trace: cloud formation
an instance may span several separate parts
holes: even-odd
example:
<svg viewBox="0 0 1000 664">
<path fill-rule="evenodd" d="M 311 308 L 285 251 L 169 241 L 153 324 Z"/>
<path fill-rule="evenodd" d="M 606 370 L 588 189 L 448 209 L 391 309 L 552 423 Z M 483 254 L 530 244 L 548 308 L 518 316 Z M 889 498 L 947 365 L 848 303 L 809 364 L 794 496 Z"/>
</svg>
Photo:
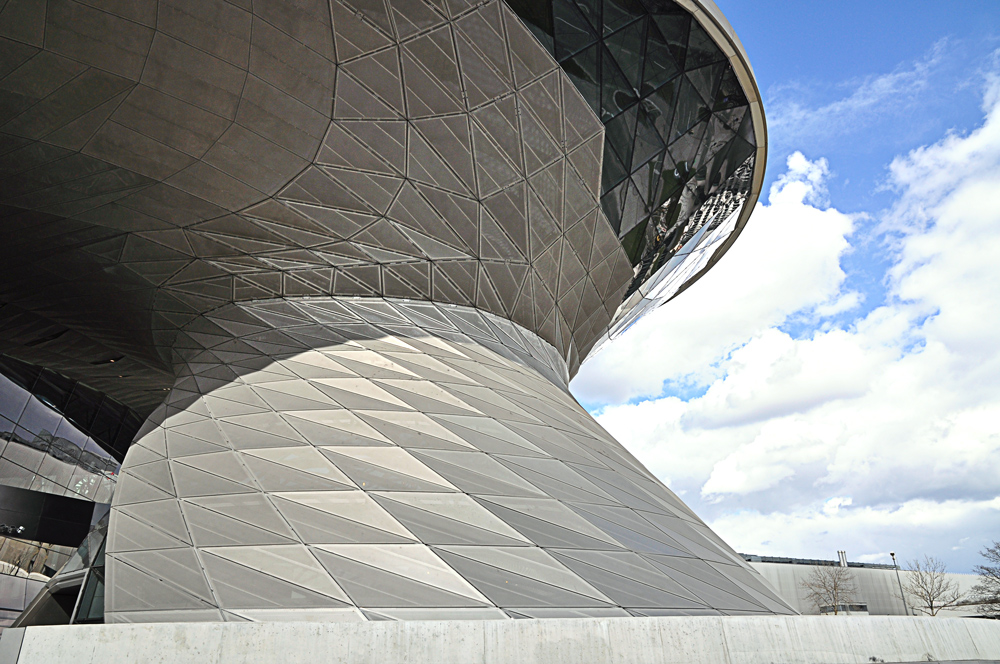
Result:
<svg viewBox="0 0 1000 664">
<path fill-rule="evenodd" d="M 849 249 L 847 238 L 853 230 L 852 218 L 839 212 L 814 206 L 825 199 L 824 185 L 828 168 L 825 160 L 811 162 L 798 152 L 788 158 L 788 170 L 771 188 L 769 205 L 759 205 L 739 239 L 723 259 L 692 288 L 635 324 L 622 339 L 610 345 L 585 364 L 573 384 L 574 394 L 584 403 L 617 403 L 661 393 L 664 381 L 680 384 L 704 382 L 719 354 L 736 348 L 751 337 L 781 323 L 794 314 L 805 314 L 821 306 L 834 306 L 844 296 L 840 289 L 846 276 L 839 264 L 840 255 Z"/>
<path fill-rule="evenodd" d="M 802 103 L 800 98 L 803 91 L 795 87 L 780 88 L 769 90 L 768 118 L 769 134 L 780 139 L 783 145 L 801 144 L 804 139 L 842 139 L 845 135 L 857 133 L 886 116 L 904 114 L 908 108 L 920 104 L 927 93 L 931 79 L 939 70 L 953 45 L 942 39 L 932 47 L 921 60 L 880 75 L 871 76 L 857 83 L 850 94 L 818 107 L 813 107 Z"/>
<path fill-rule="evenodd" d="M 983 125 L 967 135 L 952 134 L 893 160 L 888 182 L 898 198 L 882 217 L 880 231 L 891 265 L 885 276 L 887 300 L 845 325 L 830 322 L 859 303 L 860 295 L 846 290 L 842 259 L 849 252 L 856 220 L 828 206 L 825 193 L 828 165 L 796 153 L 730 253 L 697 284 L 639 324 L 586 365 L 572 387 L 583 403 L 604 404 L 598 419 L 736 548 L 755 553 L 829 558 L 845 547 L 854 559 L 881 560 L 894 547 L 905 560 L 928 553 L 948 560 L 954 570 L 970 569 L 983 542 L 1000 538 L 1000 193 L 1000 81 L 993 78 L 985 94 Z M 795 321 L 807 321 L 808 334 L 791 334 Z"/>
</svg>

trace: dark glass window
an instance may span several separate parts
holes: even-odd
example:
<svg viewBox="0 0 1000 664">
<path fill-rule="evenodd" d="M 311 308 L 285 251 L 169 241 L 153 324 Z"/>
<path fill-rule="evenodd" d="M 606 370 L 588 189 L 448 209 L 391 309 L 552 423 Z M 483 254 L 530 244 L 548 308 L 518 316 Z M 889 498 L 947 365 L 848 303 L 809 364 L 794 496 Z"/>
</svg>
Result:
<svg viewBox="0 0 1000 664">
<path fill-rule="evenodd" d="M 64 410 L 67 401 L 75 383 L 49 370 L 42 370 L 31 390 L 34 395 L 54 409 L 61 412 Z"/>
<path fill-rule="evenodd" d="M 31 398 L 17 423 L 34 434 L 47 434 L 51 436 L 56 430 L 62 418 L 61 414 L 50 407 L 37 398 Z"/>
<path fill-rule="evenodd" d="M 89 431 L 90 427 L 103 399 L 103 395 L 78 383 L 69 398 L 64 412 L 67 417 L 82 428 Z"/>
<path fill-rule="evenodd" d="M 641 266 L 629 293 L 655 272 L 701 227 L 693 220 L 701 205 L 737 185 L 730 181 L 741 167 L 754 162 L 755 142 L 741 124 L 748 108 L 746 96 L 725 54 L 688 12 L 670 0 L 508 0 L 511 7 L 547 47 L 606 126 L 601 206 L 635 266 Z"/>
<path fill-rule="evenodd" d="M 101 543 L 100 548 L 93 565 L 88 571 L 85 583 L 82 590 L 73 624 L 95 624 L 104 622 L 105 566 L 105 539 Z"/>
<path fill-rule="evenodd" d="M 128 446 L 143 423 L 143 418 L 124 405 L 80 383 L 52 371 L 33 366 L 5 356 L 0 356 L 0 415 L 35 434 L 48 434 L 47 440 L 54 435 L 71 440 L 75 446 L 82 447 L 88 435 L 104 450 L 119 461 L 123 460 Z"/>
<path fill-rule="evenodd" d="M 138 414 L 114 400 L 53 371 L 45 370 L 0 355 L 0 484 L 104 502 L 109 501 L 117 472 L 130 444 L 144 421 Z"/>
<path fill-rule="evenodd" d="M 20 417 L 30 397 L 30 393 L 26 390 L 0 374 L 0 415 L 16 422 Z"/>
</svg>

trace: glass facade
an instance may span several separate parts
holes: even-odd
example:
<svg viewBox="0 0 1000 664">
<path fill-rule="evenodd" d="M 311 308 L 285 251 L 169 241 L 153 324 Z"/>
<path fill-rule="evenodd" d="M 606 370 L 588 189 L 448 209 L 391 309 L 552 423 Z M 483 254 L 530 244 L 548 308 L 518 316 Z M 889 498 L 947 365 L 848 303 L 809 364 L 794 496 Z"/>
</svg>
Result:
<svg viewBox="0 0 1000 664">
<path fill-rule="evenodd" d="M 754 172 L 753 156 L 739 168 L 689 219 L 677 245 L 658 244 L 659 249 L 653 251 L 643 259 L 645 264 L 662 265 L 643 281 L 635 280 L 607 333 L 594 347 L 591 353 L 596 353 L 609 341 L 620 335 L 642 316 L 666 302 L 695 280 L 703 270 L 707 269 L 722 247 L 733 240 L 751 189 Z"/>
<path fill-rule="evenodd" d="M 44 587 L 47 581 L 64 565 L 74 552 L 75 548 L 13 537 L 0 537 L 0 631 L 11 624 Z"/>
<path fill-rule="evenodd" d="M 699 212 L 721 192 L 739 192 L 737 209 L 746 197 L 750 180 L 740 175 L 753 169 L 756 144 L 748 100 L 726 55 L 687 11 L 668 0 L 511 0 L 510 4 L 560 64 L 606 126 L 601 191 L 601 206 L 622 242 L 636 273 L 625 300 L 685 249 L 706 226 L 721 225 L 726 218 Z"/>
<path fill-rule="evenodd" d="M 88 387 L 52 371 L 0 355 L 0 576 L 0 626 L 10 623 L 38 591 L 40 585 L 50 581 L 33 606 L 41 606 L 32 613 L 35 624 L 66 623 L 80 590 L 73 579 L 83 575 L 90 600 L 77 622 L 93 622 L 103 616 L 103 567 L 90 561 L 89 549 L 102 545 L 107 530 L 107 519 L 76 549 L 86 530 L 96 503 L 110 503 L 125 453 L 143 420 L 135 411 Z M 97 505 L 97 510 L 107 512 L 108 505 Z M 57 582 L 68 579 L 69 586 Z"/>
<path fill-rule="evenodd" d="M 110 502 L 116 476 L 129 444 L 141 425 L 143 419 L 129 408 L 102 394 L 52 371 L 0 356 L 0 484 L 102 502 Z"/>
<path fill-rule="evenodd" d="M 105 562 L 104 552 L 109 520 L 106 513 L 97 523 L 78 548 L 70 554 L 63 554 L 60 559 L 61 567 L 48 581 L 44 587 L 17 618 L 13 623 L 12 627 L 58 624 L 95 624 L 104 622 Z"/>
<path fill-rule="evenodd" d="M 0 574 L 4 574 L 17 576 L 34 574 L 50 577 L 65 564 L 74 550 L 70 547 L 62 546 L 36 541 L 29 541 L 12 537 L 0 537 Z"/>
</svg>

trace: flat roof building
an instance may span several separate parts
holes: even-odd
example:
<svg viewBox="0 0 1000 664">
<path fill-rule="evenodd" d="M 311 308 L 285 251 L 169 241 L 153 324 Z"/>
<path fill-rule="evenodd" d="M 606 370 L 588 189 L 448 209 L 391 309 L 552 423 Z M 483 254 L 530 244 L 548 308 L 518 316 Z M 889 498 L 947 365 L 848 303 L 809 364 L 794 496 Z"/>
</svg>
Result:
<svg viewBox="0 0 1000 664">
<path fill-rule="evenodd" d="M 904 591 L 910 572 L 891 565 L 872 563 L 849 562 L 844 558 L 856 590 L 850 603 L 860 608 L 852 612 L 875 616 L 922 615 L 927 612 L 919 598 L 912 597 Z M 803 615 L 816 615 L 829 612 L 829 607 L 819 607 L 809 597 L 809 590 L 806 585 L 815 570 L 840 565 L 838 561 L 741 554 L 750 564 L 790 606 Z M 949 584 L 964 597 L 958 605 L 941 610 L 941 617 L 979 617 L 978 606 L 971 591 L 980 578 L 975 574 L 943 573 L 938 584 Z"/>
</svg>

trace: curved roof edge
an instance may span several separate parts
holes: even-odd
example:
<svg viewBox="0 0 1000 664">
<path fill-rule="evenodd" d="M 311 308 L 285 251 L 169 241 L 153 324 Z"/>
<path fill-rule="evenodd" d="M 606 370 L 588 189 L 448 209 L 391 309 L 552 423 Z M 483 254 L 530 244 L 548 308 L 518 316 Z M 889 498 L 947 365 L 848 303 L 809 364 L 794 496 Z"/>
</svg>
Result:
<svg viewBox="0 0 1000 664">
<path fill-rule="evenodd" d="M 673 293 L 656 304 L 655 308 L 673 299 L 686 290 L 717 264 L 733 245 L 747 224 L 762 191 L 768 153 L 766 120 L 759 90 L 752 67 L 744 47 L 732 26 L 713 0 L 673 0 L 690 14 L 724 52 L 735 72 L 749 103 L 756 143 L 755 164 L 750 190 L 734 226 L 733 230 L 701 268 L 681 284 Z M 608 329 L 593 346 L 581 363 L 599 353 L 609 342 L 622 334 L 644 314 L 616 329 L 626 314 L 622 309 L 629 300 L 621 304 Z"/>
<path fill-rule="evenodd" d="M 733 231 L 708 261 L 707 265 L 686 281 L 669 299 L 674 298 L 696 282 L 722 258 L 740 235 L 755 207 L 762 189 L 767 162 L 768 145 L 766 119 L 757 82 L 745 48 L 728 20 L 713 0 L 674 0 L 677 4 L 689 11 L 726 54 L 750 103 L 754 131 L 757 145 L 753 178 L 751 189 Z"/>
</svg>

